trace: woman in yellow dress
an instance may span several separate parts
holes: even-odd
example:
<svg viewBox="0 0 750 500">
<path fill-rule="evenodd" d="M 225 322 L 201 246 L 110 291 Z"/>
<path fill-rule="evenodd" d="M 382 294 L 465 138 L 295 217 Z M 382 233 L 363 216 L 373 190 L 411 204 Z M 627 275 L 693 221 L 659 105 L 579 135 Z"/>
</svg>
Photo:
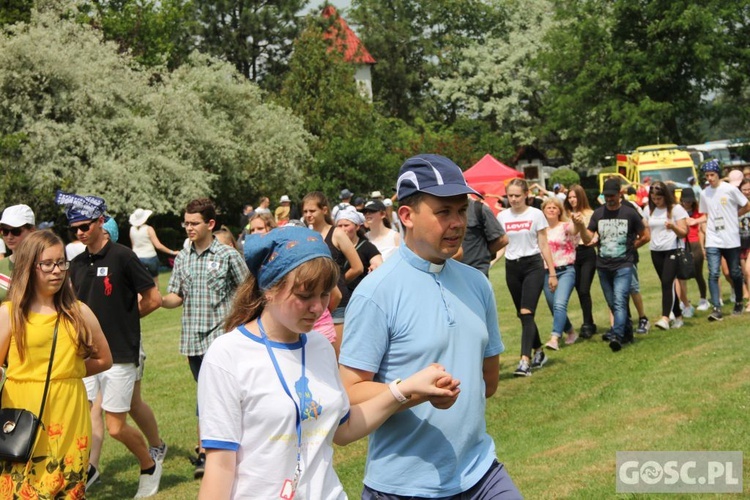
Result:
<svg viewBox="0 0 750 500">
<path fill-rule="evenodd" d="M 6 302 L 0 306 L 0 359 L 7 359 L 6 380 L 2 390 L 2 408 L 24 408 L 38 415 L 45 384 L 55 326 L 59 319 L 57 340 L 46 403 L 31 460 L 27 463 L 0 462 L 0 499 L 31 498 L 84 498 L 90 446 L 91 427 L 87 397 L 82 378 L 108 369 L 112 363 L 110 350 L 97 319 L 86 305 L 77 301 L 67 273 L 69 263 L 65 258 L 63 241 L 51 231 L 36 231 L 28 236 L 18 248 L 13 281 Z"/>
</svg>

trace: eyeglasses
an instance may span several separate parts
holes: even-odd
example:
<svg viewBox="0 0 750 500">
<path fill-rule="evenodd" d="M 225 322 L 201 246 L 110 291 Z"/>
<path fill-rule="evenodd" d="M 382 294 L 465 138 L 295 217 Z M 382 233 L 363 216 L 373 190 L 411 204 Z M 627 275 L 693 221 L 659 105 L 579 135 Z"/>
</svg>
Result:
<svg viewBox="0 0 750 500">
<path fill-rule="evenodd" d="M 181 225 L 184 228 L 192 227 L 196 227 L 204 223 L 203 221 L 198 222 L 194 222 L 186 221 L 187 222 L 182 222 Z"/>
<path fill-rule="evenodd" d="M 20 236 L 22 233 L 24 229 L 24 227 L 19 227 L 15 228 L 0 228 L 0 233 L 1 231 L 3 236 L 7 236 L 10 234 L 16 237 Z"/>
<path fill-rule="evenodd" d="M 39 268 L 42 272 L 49 273 L 53 272 L 55 267 L 58 267 L 62 271 L 67 271 L 70 266 L 70 262 L 65 260 L 55 261 L 48 260 L 46 261 L 41 261 L 37 264 Z"/>
</svg>

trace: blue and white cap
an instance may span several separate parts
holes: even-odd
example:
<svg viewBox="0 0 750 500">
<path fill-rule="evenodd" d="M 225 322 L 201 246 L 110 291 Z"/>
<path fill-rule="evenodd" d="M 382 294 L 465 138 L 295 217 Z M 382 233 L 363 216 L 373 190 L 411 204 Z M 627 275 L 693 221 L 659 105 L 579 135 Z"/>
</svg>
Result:
<svg viewBox="0 0 750 500">
<path fill-rule="evenodd" d="M 472 194 L 482 197 L 478 192 L 468 186 L 461 170 L 454 162 L 443 156 L 432 154 L 422 154 L 407 159 L 401 167 L 396 187 L 397 195 L 399 201 L 418 192 L 422 192 L 440 197 L 447 197 L 465 194 Z"/>
<path fill-rule="evenodd" d="M 701 167 L 701 171 L 706 172 L 714 172 L 720 174 L 721 170 L 721 166 L 718 160 L 713 159 L 704 163 Z"/>
</svg>

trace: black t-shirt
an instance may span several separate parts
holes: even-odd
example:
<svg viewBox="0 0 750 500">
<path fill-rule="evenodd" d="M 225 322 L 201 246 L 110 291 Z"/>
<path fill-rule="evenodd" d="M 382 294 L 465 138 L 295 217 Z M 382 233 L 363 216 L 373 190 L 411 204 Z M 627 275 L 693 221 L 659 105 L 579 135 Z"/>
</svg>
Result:
<svg viewBox="0 0 750 500">
<path fill-rule="evenodd" d="M 360 238 L 359 242 L 355 246 L 358 254 L 363 264 L 364 268 L 364 272 L 347 285 L 350 291 L 353 292 L 356 287 L 368 273 L 369 268 L 371 263 L 371 259 L 381 254 L 375 245 L 365 238 Z"/>
<path fill-rule="evenodd" d="M 469 205 L 467 212 L 467 229 L 462 245 L 463 253 L 462 262 L 475 268 L 487 275 L 489 271 L 490 263 L 493 257 L 488 247 L 489 242 L 493 241 L 503 236 L 505 232 L 502 226 L 488 207 L 482 203 L 471 199 Z M 477 207 L 481 208 L 481 218 L 477 218 Z"/>
<path fill-rule="evenodd" d="M 99 253 L 90 254 L 88 249 L 71 261 L 70 274 L 77 297 L 91 308 L 100 323 L 110 348 L 115 363 L 138 363 L 141 334 L 138 295 L 155 286 L 153 279 L 146 268 L 129 248 L 116 243 L 108 242 Z"/>
<path fill-rule="evenodd" d="M 634 265 L 636 252 L 634 244 L 638 234 L 644 230 L 644 225 L 640 214 L 630 206 L 622 204 L 618 209 L 613 211 L 604 206 L 598 207 L 594 212 L 588 226 L 589 231 L 596 231 L 599 237 L 598 247 L 597 268 L 608 270 L 614 270 Z"/>
</svg>

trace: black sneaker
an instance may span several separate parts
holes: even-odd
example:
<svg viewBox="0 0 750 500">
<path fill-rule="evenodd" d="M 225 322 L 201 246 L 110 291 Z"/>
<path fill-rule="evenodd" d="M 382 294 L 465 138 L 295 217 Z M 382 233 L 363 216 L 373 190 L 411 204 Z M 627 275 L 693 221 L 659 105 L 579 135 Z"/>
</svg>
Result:
<svg viewBox="0 0 750 500">
<path fill-rule="evenodd" d="M 602 336 L 602 340 L 606 342 L 610 341 L 614 337 L 612 328 L 609 328 Z"/>
<path fill-rule="evenodd" d="M 514 376 L 519 377 L 531 376 L 532 374 L 531 369 L 528 362 L 522 359 L 513 374 Z"/>
<path fill-rule="evenodd" d="M 542 349 L 536 351 L 534 355 L 532 360 L 531 367 L 535 369 L 540 368 L 547 362 L 547 358 Z"/>
<path fill-rule="evenodd" d="M 597 329 L 595 324 L 583 324 L 579 330 L 580 336 L 581 338 L 588 339 L 592 337 L 596 333 Z"/>
<path fill-rule="evenodd" d="M 85 486 L 85 492 L 98 480 L 99 480 L 100 474 L 96 467 L 89 463 L 87 474 L 87 478 Z"/>
<path fill-rule="evenodd" d="M 650 325 L 649 321 L 647 317 L 641 317 L 639 320 L 637 330 L 636 328 L 636 333 L 641 334 L 647 334 L 649 330 L 650 326 Z"/>
<path fill-rule="evenodd" d="M 723 316 L 720 308 L 718 307 L 714 307 L 713 311 L 711 313 L 708 317 L 709 322 L 710 321 L 721 321 L 723 320 Z"/>
<path fill-rule="evenodd" d="M 621 350 L 622 349 L 622 345 L 620 341 L 616 338 L 613 337 L 609 342 L 609 346 L 612 351 L 613 352 L 617 352 Z"/>
<path fill-rule="evenodd" d="M 191 461 L 195 467 L 194 472 L 194 479 L 201 479 L 205 472 L 205 467 L 206 457 L 205 453 L 199 453 L 197 458 L 193 459 L 191 457 Z"/>
<path fill-rule="evenodd" d="M 735 303 L 732 313 L 733 316 L 742 315 L 743 313 L 743 306 L 742 301 L 739 301 Z"/>
</svg>

